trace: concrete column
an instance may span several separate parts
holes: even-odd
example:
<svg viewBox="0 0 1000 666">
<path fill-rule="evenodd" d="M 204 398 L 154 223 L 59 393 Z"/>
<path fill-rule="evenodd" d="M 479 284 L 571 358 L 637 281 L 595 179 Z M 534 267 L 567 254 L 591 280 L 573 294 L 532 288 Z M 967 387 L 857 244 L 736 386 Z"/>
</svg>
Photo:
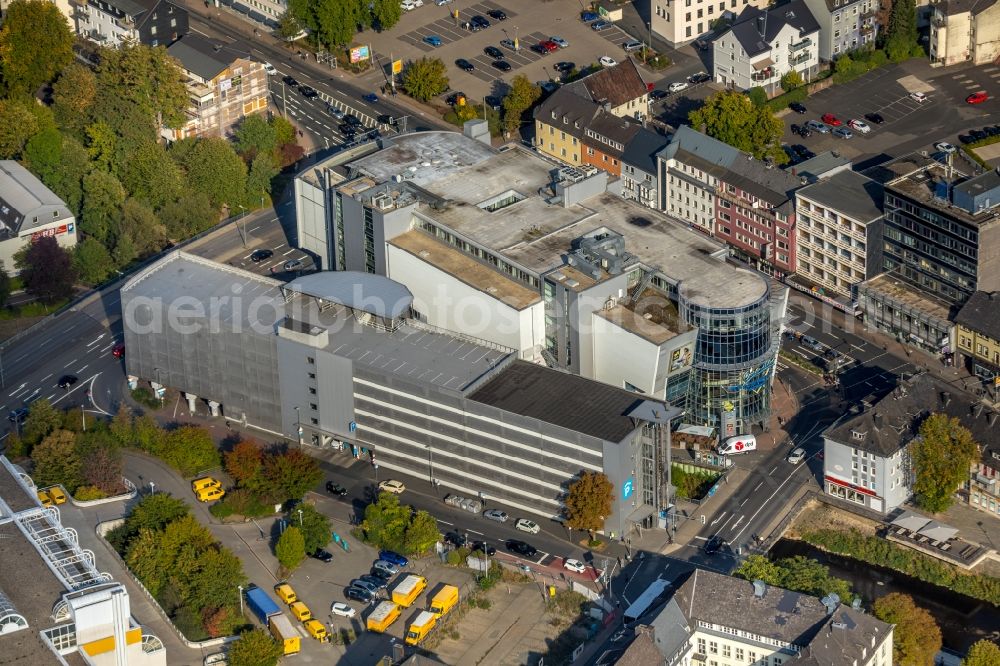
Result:
<svg viewBox="0 0 1000 666">
<path fill-rule="evenodd" d="M 219 416 L 219 412 L 220 404 L 216 401 L 209 400 L 208 403 L 209 409 L 212 416 L 215 417 Z"/>
<path fill-rule="evenodd" d="M 188 403 L 189 411 L 192 415 L 196 413 L 196 401 L 198 400 L 198 396 L 192 393 L 185 393 L 184 396 Z"/>
</svg>

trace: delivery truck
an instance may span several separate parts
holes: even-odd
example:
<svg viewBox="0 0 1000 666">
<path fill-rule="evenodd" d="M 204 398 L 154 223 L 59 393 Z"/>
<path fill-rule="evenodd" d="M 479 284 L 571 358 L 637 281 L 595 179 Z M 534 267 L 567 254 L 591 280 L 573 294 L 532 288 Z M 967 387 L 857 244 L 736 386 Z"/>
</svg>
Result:
<svg viewBox="0 0 1000 666">
<path fill-rule="evenodd" d="M 459 598 L 459 590 L 456 586 L 448 585 L 444 585 L 433 597 L 430 602 L 430 606 L 429 610 L 438 617 L 442 617 L 452 610 L 458 604 Z"/>
<path fill-rule="evenodd" d="M 287 617 L 279 612 L 279 614 L 270 616 L 269 621 L 270 632 L 282 647 L 284 656 L 296 654 L 301 650 L 301 636 Z"/>
<path fill-rule="evenodd" d="M 268 619 L 270 616 L 280 614 L 280 609 L 276 602 L 262 589 L 253 585 L 246 589 L 245 593 L 246 595 L 247 605 L 262 624 L 268 626 Z"/>
<path fill-rule="evenodd" d="M 392 600 L 401 606 L 407 608 L 411 606 L 417 598 L 427 587 L 427 582 L 425 578 L 421 576 L 413 574 L 409 574 L 398 583 L 392 592 Z"/>
<path fill-rule="evenodd" d="M 382 633 L 401 615 L 400 607 L 395 603 L 391 601 L 381 601 L 367 618 L 367 630 L 375 632 Z"/>
<path fill-rule="evenodd" d="M 420 612 L 408 629 L 405 638 L 405 643 L 409 645 L 418 645 L 432 630 L 436 625 L 438 617 L 434 612 L 424 610 Z"/>
</svg>

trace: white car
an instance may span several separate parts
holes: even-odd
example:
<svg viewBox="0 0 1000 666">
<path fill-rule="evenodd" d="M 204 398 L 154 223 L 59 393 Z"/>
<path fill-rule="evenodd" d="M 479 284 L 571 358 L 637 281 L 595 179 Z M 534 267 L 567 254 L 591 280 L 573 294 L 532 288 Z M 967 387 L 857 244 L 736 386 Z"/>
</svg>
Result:
<svg viewBox="0 0 1000 666">
<path fill-rule="evenodd" d="M 934 144 L 935 149 L 946 154 L 951 154 L 956 152 L 957 148 L 953 145 L 949 143 L 945 142 L 939 142 Z"/>
<path fill-rule="evenodd" d="M 536 523 L 530 520 L 521 518 L 516 521 L 514 525 L 516 529 L 533 534 L 538 534 L 540 530 L 540 526 Z"/>
<path fill-rule="evenodd" d="M 928 98 L 926 94 L 922 92 L 912 92 L 908 94 L 910 98 L 920 103 L 925 102 Z"/>
<path fill-rule="evenodd" d="M 414 0 L 403 0 L 400 5 L 400 8 L 404 11 L 409 11 L 415 9 L 417 5 L 415 4 Z"/>
<path fill-rule="evenodd" d="M 689 87 L 689 84 L 686 82 L 673 82 L 668 87 L 668 92 L 673 93 L 681 91 Z"/>
<path fill-rule="evenodd" d="M 263 68 L 267 75 L 273 75 L 277 74 L 277 70 L 273 65 L 268 62 L 263 62 Z"/>
<path fill-rule="evenodd" d="M 570 45 L 567 41 L 560 37 L 556 36 L 552 36 L 548 39 L 556 44 L 561 48 L 566 48 Z"/>
<path fill-rule="evenodd" d="M 379 491 L 389 492 L 396 494 L 401 494 L 405 489 L 405 485 L 400 481 L 391 479 L 380 482 L 378 486 Z"/>
<path fill-rule="evenodd" d="M 454 0 L 437 0 L 437 5 L 439 6 L 443 6 L 452 2 Z"/>
<path fill-rule="evenodd" d="M 857 119 L 853 119 L 848 122 L 849 127 L 863 134 L 867 134 L 871 132 L 871 128 L 868 124 L 863 121 Z"/>
<path fill-rule="evenodd" d="M 604 67 L 612 67 L 617 65 L 617 61 L 609 56 L 603 56 L 599 59 L 599 63 Z"/>
<path fill-rule="evenodd" d="M 578 573 L 584 573 L 585 569 L 585 565 L 578 560 L 574 559 L 566 559 L 564 562 L 563 567 L 568 570 Z"/>
<path fill-rule="evenodd" d="M 787 460 L 790 463 L 794 464 L 798 464 L 804 460 L 806 456 L 806 451 L 802 448 L 796 448 L 788 455 Z"/>
<path fill-rule="evenodd" d="M 330 612 L 331 614 L 353 619 L 356 615 L 356 610 L 347 603 L 339 602 L 335 602 L 331 605 Z"/>
</svg>

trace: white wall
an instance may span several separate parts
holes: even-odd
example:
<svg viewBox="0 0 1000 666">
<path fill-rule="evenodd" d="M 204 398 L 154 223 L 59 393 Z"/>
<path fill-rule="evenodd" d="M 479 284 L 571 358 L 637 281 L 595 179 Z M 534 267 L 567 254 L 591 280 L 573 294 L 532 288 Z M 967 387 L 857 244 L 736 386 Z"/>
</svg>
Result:
<svg viewBox="0 0 1000 666">
<path fill-rule="evenodd" d="M 592 316 L 594 356 L 594 379 L 624 389 L 626 381 L 648 394 L 653 395 L 659 355 L 659 347 L 639 336 L 626 330 L 595 312 Z"/>
<path fill-rule="evenodd" d="M 333 221 L 334 211 L 327 213 L 324 192 L 301 178 L 294 178 L 297 235 L 299 248 L 312 253 L 321 258 L 324 270 L 332 270 L 335 250 L 333 238 L 334 230 L 330 229 L 327 219 Z"/>
<path fill-rule="evenodd" d="M 387 277 L 404 284 L 414 296 L 413 306 L 430 325 L 483 339 L 518 350 L 522 358 L 531 360 L 544 343 L 544 306 L 541 300 L 525 309 L 518 310 L 442 271 L 404 250 L 390 244 L 386 246 L 387 256 Z"/>
</svg>

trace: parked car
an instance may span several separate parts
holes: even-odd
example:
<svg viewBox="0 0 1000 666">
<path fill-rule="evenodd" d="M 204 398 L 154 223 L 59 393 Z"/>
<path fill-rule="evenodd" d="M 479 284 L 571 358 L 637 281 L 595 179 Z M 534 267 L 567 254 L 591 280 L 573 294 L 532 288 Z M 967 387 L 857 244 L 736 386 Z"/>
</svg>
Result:
<svg viewBox="0 0 1000 666">
<path fill-rule="evenodd" d="M 456 66 L 465 71 L 469 72 L 474 71 L 475 68 L 473 64 L 466 59 L 460 58 L 455 61 Z"/>
<path fill-rule="evenodd" d="M 803 114 L 807 113 L 807 108 L 802 104 L 798 102 L 793 102 L 789 104 L 789 109 L 799 114 Z"/>
<path fill-rule="evenodd" d="M 505 12 L 499 9 L 492 9 L 486 12 L 488 16 L 498 21 L 503 21 L 507 19 Z"/>
<path fill-rule="evenodd" d="M 811 130 L 819 133 L 824 134 L 831 132 L 831 127 L 822 122 L 814 120 L 810 120 L 806 122 L 805 126 Z"/>
<path fill-rule="evenodd" d="M 830 126 L 835 127 L 842 125 L 842 123 L 837 117 L 829 113 L 825 113 L 821 118 L 822 122 Z"/>
<path fill-rule="evenodd" d="M 372 568 L 373 571 L 379 571 L 385 573 L 389 578 L 399 572 L 398 566 L 393 563 L 383 559 L 379 559 L 373 563 Z"/>
<path fill-rule="evenodd" d="M 486 96 L 484 99 L 484 104 L 489 107 L 495 110 L 500 110 L 502 106 L 502 98 L 498 96 Z"/>
<path fill-rule="evenodd" d="M 852 119 L 848 122 L 848 126 L 854 130 L 859 132 L 863 134 L 867 134 L 871 132 L 871 127 L 866 123 L 858 119 Z"/>
<path fill-rule="evenodd" d="M 335 602 L 331 604 L 330 614 L 348 618 L 352 618 L 356 616 L 356 610 L 348 604 L 343 602 Z"/>
<path fill-rule="evenodd" d="M 988 133 L 982 130 L 977 129 L 969 130 L 968 134 L 973 137 L 974 140 L 979 141 L 988 138 Z"/>
<path fill-rule="evenodd" d="M 487 519 L 502 523 L 504 523 L 508 520 L 509 516 L 503 511 L 495 509 L 491 509 L 484 512 L 483 517 Z"/>
<path fill-rule="evenodd" d="M 486 18 L 480 15 L 476 15 L 470 19 L 470 23 L 475 26 L 478 26 L 478 28 L 483 29 L 490 28 L 491 24 Z"/>
<path fill-rule="evenodd" d="M 357 587 L 346 587 L 344 594 L 349 599 L 369 603 L 374 600 L 375 596 L 370 590 Z"/>
<path fill-rule="evenodd" d="M 599 20 L 591 23 L 591 28 L 596 31 L 601 31 L 609 27 L 610 27 L 611 23 L 603 20 Z"/>
<path fill-rule="evenodd" d="M 837 127 L 833 130 L 832 134 L 837 137 L 845 139 L 849 139 L 853 138 L 853 134 L 849 128 L 843 127 Z"/>
<path fill-rule="evenodd" d="M 536 50 L 543 55 L 551 53 L 558 51 L 560 47 L 555 41 L 549 40 L 544 40 L 536 45 Z"/>
<path fill-rule="evenodd" d="M 665 98 L 670 94 L 665 91 L 660 89 L 655 89 L 649 93 L 649 96 L 652 101 L 657 101 L 661 100 Z"/>
<path fill-rule="evenodd" d="M 568 41 L 558 36 L 550 36 L 549 41 L 553 42 L 560 48 L 566 48 L 570 45 Z"/>
<path fill-rule="evenodd" d="M 589 23 L 598 19 L 599 19 L 599 15 L 596 13 L 587 11 L 581 13 L 581 20 L 586 23 Z"/>
<path fill-rule="evenodd" d="M 669 84 L 668 88 L 668 92 L 673 93 L 679 92 L 689 87 L 689 84 L 686 82 L 674 82 Z"/>
<path fill-rule="evenodd" d="M 332 562 L 334 558 L 332 554 L 328 551 L 321 548 L 314 552 L 311 556 L 315 559 L 328 563 Z"/>
<path fill-rule="evenodd" d="M 540 530 L 540 526 L 533 521 L 523 518 L 519 518 L 514 525 L 515 529 L 533 534 L 538 534 Z"/>
<path fill-rule="evenodd" d="M 541 89 L 545 93 L 551 93 L 559 88 L 559 84 L 553 81 L 539 81 L 537 84 Z"/>
<path fill-rule="evenodd" d="M 642 49 L 643 43 L 637 40 L 629 40 L 623 43 L 622 47 L 625 52 L 630 53 Z"/>
<path fill-rule="evenodd" d="M 267 75 L 274 75 L 278 73 L 276 69 L 272 64 L 268 62 L 264 62 L 263 65 L 264 70 Z"/>
<path fill-rule="evenodd" d="M 951 154 L 956 152 L 957 150 L 955 146 L 949 143 L 945 142 L 939 142 L 934 144 L 935 149 L 942 152 L 946 154 Z"/>
<path fill-rule="evenodd" d="M 874 124 L 879 125 L 884 123 L 884 119 L 882 115 L 878 113 L 869 113 L 865 115 L 865 119 Z"/>
<path fill-rule="evenodd" d="M 713 555 L 719 551 L 726 542 L 718 535 L 714 535 L 709 539 L 704 548 L 704 552 L 708 555 Z"/>
<path fill-rule="evenodd" d="M 443 539 L 445 543 L 448 543 L 458 548 L 464 547 L 468 542 L 467 537 L 462 533 L 455 531 L 450 531 L 444 535 Z"/>
<path fill-rule="evenodd" d="M 378 488 L 380 492 L 387 492 L 395 494 L 400 494 L 405 491 L 405 485 L 401 481 L 393 479 L 389 479 L 379 483 Z"/>
<path fill-rule="evenodd" d="M 388 580 L 382 577 L 368 574 L 359 576 L 359 580 L 373 585 L 378 589 L 386 589 L 388 585 L 387 581 Z"/>
<path fill-rule="evenodd" d="M 599 58 L 599 64 L 604 67 L 613 67 L 618 64 L 615 59 L 608 56 L 603 56 Z"/>
<path fill-rule="evenodd" d="M 457 91 L 450 94 L 446 99 L 446 103 L 451 106 L 457 105 L 461 99 L 468 99 L 464 92 Z"/>
<path fill-rule="evenodd" d="M 387 581 L 392 578 L 393 574 L 390 574 L 387 570 L 377 568 L 373 566 L 369 573 L 371 576 L 375 576 L 384 580 Z"/>
<path fill-rule="evenodd" d="M 704 72 L 700 72 L 692 75 L 688 77 L 688 82 L 693 85 L 698 84 L 705 83 L 711 81 L 711 75 Z"/>
<path fill-rule="evenodd" d="M 523 541 L 512 539 L 505 542 L 505 546 L 509 551 L 514 552 L 526 557 L 532 557 L 537 554 L 537 549 Z"/>
<path fill-rule="evenodd" d="M 512 70 L 512 66 L 507 61 L 503 60 L 496 60 L 491 63 L 491 66 L 499 70 L 504 72 L 508 72 Z"/>
<path fill-rule="evenodd" d="M 379 586 L 359 578 L 351 581 L 348 587 L 353 587 L 366 590 L 375 595 L 379 588 Z"/>
<path fill-rule="evenodd" d="M 303 261 L 296 259 L 286 261 L 283 265 L 283 269 L 286 271 L 298 270 L 303 267 Z"/>
<path fill-rule="evenodd" d="M 984 91 L 978 91 L 966 97 L 965 102 L 973 105 L 982 103 L 988 100 L 988 94 Z"/>
<path fill-rule="evenodd" d="M 495 59 L 502 59 L 504 56 L 503 52 L 498 48 L 492 45 L 484 48 L 484 53 L 488 56 Z"/>
<path fill-rule="evenodd" d="M 585 564 L 575 559 L 566 559 L 563 564 L 563 568 L 578 573 L 584 573 L 585 569 Z"/>
<path fill-rule="evenodd" d="M 436 35 L 428 35 L 423 38 L 423 42 L 433 47 L 437 47 L 441 46 L 442 42 L 441 38 Z"/>
<path fill-rule="evenodd" d="M 815 157 L 815 153 L 804 146 L 800 144 L 796 144 L 792 146 L 792 147 L 798 155 L 800 160 L 803 161 L 814 158 Z"/>
<path fill-rule="evenodd" d="M 555 70 L 561 73 L 567 73 L 571 71 L 576 67 L 574 62 L 562 61 L 556 63 L 553 67 Z"/>
<path fill-rule="evenodd" d="M 332 481 L 328 481 L 325 486 L 326 490 L 330 493 L 337 496 L 346 496 L 348 493 L 347 489 L 343 486 L 339 484 Z"/>
<path fill-rule="evenodd" d="M 409 562 L 407 558 L 391 550 L 381 550 L 378 554 L 379 560 L 389 563 L 396 567 L 404 567 L 408 566 Z"/>
<path fill-rule="evenodd" d="M 806 453 L 803 448 L 796 448 L 788 455 L 787 460 L 790 463 L 794 464 L 798 464 L 805 459 Z"/>
<path fill-rule="evenodd" d="M 499 42 L 501 46 L 515 52 L 520 50 L 520 44 L 516 45 L 512 39 L 504 39 Z"/>
<path fill-rule="evenodd" d="M 908 94 L 910 98 L 919 103 L 923 103 L 923 102 L 927 101 L 928 97 L 925 93 L 921 92 L 912 92 Z"/>
<path fill-rule="evenodd" d="M 496 553 L 496 548 L 483 541 L 477 541 L 479 540 L 471 542 L 470 550 L 474 552 L 479 551 L 484 552 L 488 556 L 494 556 Z"/>
</svg>

